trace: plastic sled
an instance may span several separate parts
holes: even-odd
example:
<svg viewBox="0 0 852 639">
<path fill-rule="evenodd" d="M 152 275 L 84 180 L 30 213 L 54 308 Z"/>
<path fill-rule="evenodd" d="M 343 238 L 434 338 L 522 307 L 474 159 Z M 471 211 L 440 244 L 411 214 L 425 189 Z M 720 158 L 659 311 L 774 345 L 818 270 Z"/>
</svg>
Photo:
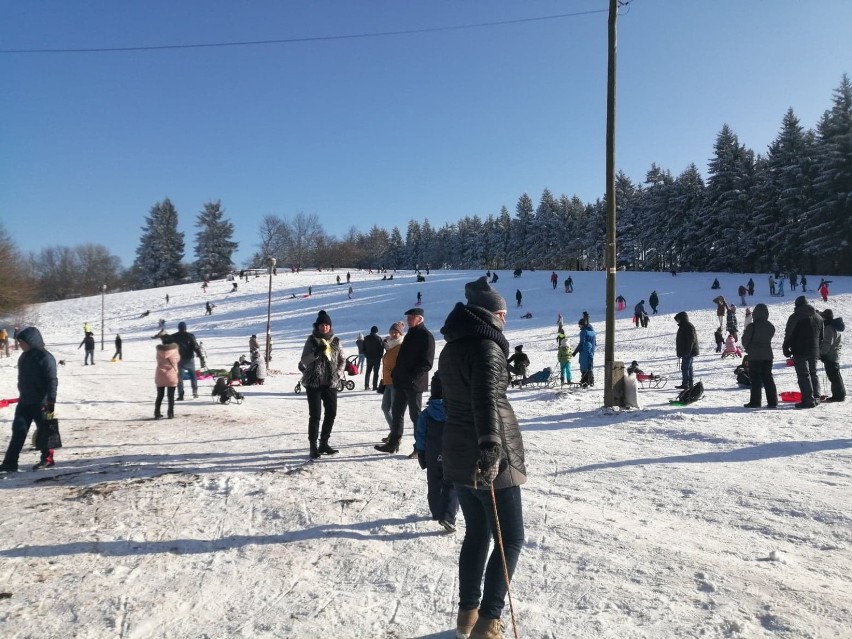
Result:
<svg viewBox="0 0 852 639">
<path fill-rule="evenodd" d="M 787 391 L 779 393 L 779 397 L 783 402 L 794 403 L 799 403 L 802 401 L 801 392 L 797 391 Z"/>
</svg>

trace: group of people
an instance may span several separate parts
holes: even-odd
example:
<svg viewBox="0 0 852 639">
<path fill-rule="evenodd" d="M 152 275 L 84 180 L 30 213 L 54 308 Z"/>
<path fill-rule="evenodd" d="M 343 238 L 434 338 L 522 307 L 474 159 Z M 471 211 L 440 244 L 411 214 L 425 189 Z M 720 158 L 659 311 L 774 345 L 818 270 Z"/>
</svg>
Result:
<svg viewBox="0 0 852 639">
<path fill-rule="evenodd" d="M 523 543 L 524 534 L 520 487 L 526 480 L 523 444 L 518 423 L 507 397 L 509 345 L 503 333 L 506 319 L 506 302 L 484 277 L 465 285 L 465 302 L 458 302 L 447 317 L 441 332 L 447 340 L 432 378 L 430 398 L 424 410 L 421 397 L 430 385 L 429 375 L 434 365 L 435 338 L 425 325 L 424 310 L 416 306 L 405 312 L 405 324 L 395 321 L 382 345 L 382 404 L 389 426 L 389 435 L 374 448 L 381 453 L 397 453 L 403 436 L 406 412 L 415 430 L 415 448 L 412 454 L 427 471 L 427 498 L 433 518 L 447 530 L 454 530 L 457 510 L 461 508 L 467 525 L 459 559 L 459 606 L 457 618 L 457 636 L 485 639 L 501 637 L 500 619 L 507 591 L 504 569 L 511 581 Z M 308 429 L 309 455 L 314 459 L 339 452 L 330 443 L 337 407 L 337 383 L 347 359 L 328 312 L 320 310 L 303 347 L 300 362 L 309 407 Z M 505 565 L 496 546 L 486 562 L 491 542 L 496 533 L 495 507 L 500 523 Z M 362 347 L 369 368 L 368 338 L 379 330 L 374 326 Z"/>
</svg>

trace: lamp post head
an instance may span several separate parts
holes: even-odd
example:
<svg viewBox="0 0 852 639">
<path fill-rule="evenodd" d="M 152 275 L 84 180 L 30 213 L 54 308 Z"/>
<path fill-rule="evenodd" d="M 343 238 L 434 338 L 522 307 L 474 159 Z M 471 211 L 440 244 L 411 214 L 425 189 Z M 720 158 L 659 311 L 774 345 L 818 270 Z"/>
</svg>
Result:
<svg viewBox="0 0 852 639">
<path fill-rule="evenodd" d="M 272 257 L 273 258 L 269 258 L 270 266 L 274 268 L 277 262 L 276 258 Z"/>
</svg>

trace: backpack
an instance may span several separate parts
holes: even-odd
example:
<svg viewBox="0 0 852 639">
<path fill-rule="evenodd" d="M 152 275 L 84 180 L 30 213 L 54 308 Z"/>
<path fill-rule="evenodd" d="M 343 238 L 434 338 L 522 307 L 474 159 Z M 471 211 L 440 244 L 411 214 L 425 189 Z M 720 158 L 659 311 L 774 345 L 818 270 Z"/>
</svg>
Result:
<svg viewBox="0 0 852 639">
<path fill-rule="evenodd" d="M 703 383 L 698 380 L 692 387 L 685 389 L 679 393 L 677 397 L 673 402 L 674 403 L 686 405 L 694 402 L 702 398 L 704 393 Z"/>
</svg>

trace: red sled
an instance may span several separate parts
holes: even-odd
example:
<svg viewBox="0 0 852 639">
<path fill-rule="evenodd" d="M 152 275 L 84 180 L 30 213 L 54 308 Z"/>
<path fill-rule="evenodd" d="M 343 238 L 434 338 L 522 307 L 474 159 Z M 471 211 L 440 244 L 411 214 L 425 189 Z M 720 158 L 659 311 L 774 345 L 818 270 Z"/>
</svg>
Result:
<svg viewBox="0 0 852 639">
<path fill-rule="evenodd" d="M 798 391 L 787 391 L 779 393 L 779 398 L 784 402 L 793 403 L 797 403 L 801 402 L 801 393 Z"/>
<path fill-rule="evenodd" d="M 19 399 L 17 398 L 10 398 L 8 399 L 0 399 L 0 408 L 5 407 L 6 407 L 13 404 L 18 403 Z"/>
</svg>

